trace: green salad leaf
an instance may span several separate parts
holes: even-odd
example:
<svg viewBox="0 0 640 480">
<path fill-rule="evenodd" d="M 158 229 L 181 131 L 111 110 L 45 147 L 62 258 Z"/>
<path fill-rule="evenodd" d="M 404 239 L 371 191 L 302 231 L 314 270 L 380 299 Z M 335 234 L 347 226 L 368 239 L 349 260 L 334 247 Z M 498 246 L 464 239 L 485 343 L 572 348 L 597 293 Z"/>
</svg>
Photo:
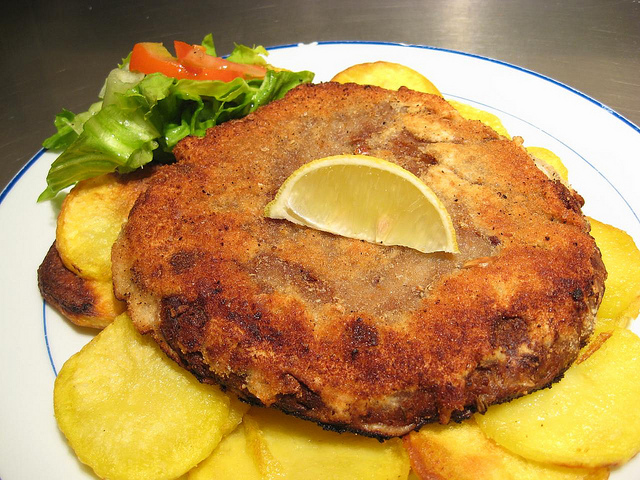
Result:
<svg viewBox="0 0 640 480">
<path fill-rule="evenodd" d="M 236 63 L 251 64 L 265 66 L 268 64 L 262 55 L 268 55 L 267 51 L 261 46 L 254 46 L 253 48 L 242 45 L 236 44 L 234 49 L 227 59 Z"/>
<path fill-rule="evenodd" d="M 88 111 L 82 113 L 77 115 L 68 110 L 64 109 L 55 117 L 54 122 L 57 132 L 43 142 L 43 147 L 54 150 L 65 150 L 82 132 L 84 123 L 102 108 L 102 100 L 91 105 Z"/>
<path fill-rule="evenodd" d="M 103 90 L 102 101 L 94 103 L 88 111 L 75 115 L 66 109 L 56 116 L 54 123 L 58 131 L 42 143 L 45 148 L 64 151 L 52 164 L 47 177 L 47 186 L 37 201 L 49 200 L 62 190 L 78 181 L 114 171 L 126 173 L 141 167 L 154 159 L 160 161 L 173 158 L 169 153 L 180 140 L 189 135 L 203 136 L 208 128 L 232 119 L 243 117 L 270 102 L 284 96 L 286 92 L 300 84 L 312 81 L 313 73 L 306 71 L 297 72 L 268 70 L 264 78 L 250 79 L 237 78 L 231 81 L 176 79 L 157 73 L 146 75 L 127 71 L 125 62 L 121 68 L 114 69 L 107 78 Z M 266 64 L 262 55 L 267 52 L 261 47 L 251 48 L 237 45 L 232 55 L 243 63 Z M 208 35 L 202 42 L 209 51 L 215 51 L 212 38 Z"/>
<path fill-rule="evenodd" d="M 204 46 L 205 50 L 208 55 L 217 56 L 212 34 L 207 34 L 204 38 L 202 42 L 202 46 Z"/>
</svg>

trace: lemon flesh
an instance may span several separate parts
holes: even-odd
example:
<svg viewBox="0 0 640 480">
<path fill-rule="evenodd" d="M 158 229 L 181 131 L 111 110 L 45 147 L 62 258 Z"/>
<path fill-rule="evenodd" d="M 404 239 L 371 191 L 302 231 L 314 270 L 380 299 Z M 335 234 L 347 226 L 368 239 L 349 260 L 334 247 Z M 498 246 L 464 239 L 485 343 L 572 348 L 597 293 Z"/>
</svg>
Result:
<svg viewBox="0 0 640 480">
<path fill-rule="evenodd" d="M 446 209 L 433 191 L 414 175 L 396 164 L 375 157 L 360 155 L 341 155 L 316 160 L 304 165 L 294 172 L 281 186 L 274 200 L 265 207 L 264 216 L 275 219 L 285 219 L 297 224 L 343 236 L 379 244 L 410 247 L 424 253 L 440 251 L 452 253 L 458 252 L 454 227 Z"/>
</svg>

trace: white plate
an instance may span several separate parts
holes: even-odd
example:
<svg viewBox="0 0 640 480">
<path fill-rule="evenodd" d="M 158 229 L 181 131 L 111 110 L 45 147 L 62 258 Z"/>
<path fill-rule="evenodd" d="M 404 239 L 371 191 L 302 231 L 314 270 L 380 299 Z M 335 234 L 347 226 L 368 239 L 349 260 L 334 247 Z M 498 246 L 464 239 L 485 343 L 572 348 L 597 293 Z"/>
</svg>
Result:
<svg viewBox="0 0 640 480">
<path fill-rule="evenodd" d="M 325 81 L 347 66 L 367 61 L 386 60 L 405 64 L 423 73 L 436 84 L 446 97 L 478 106 L 499 116 L 510 133 L 522 136 L 526 144 L 547 147 L 558 154 L 569 169 L 570 182 L 585 199 L 585 214 L 624 229 L 640 243 L 640 190 L 636 184 L 639 178 L 640 129 L 613 111 L 569 87 L 530 71 L 494 60 L 457 52 L 424 47 L 376 43 L 336 42 L 271 48 L 270 63 L 295 70 L 306 69 L 316 72 L 316 81 Z M 37 204 L 35 200 L 44 187 L 47 170 L 55 155 L 40 151 L 0 195 L 1 255 L 0 274 L 2 315 L 0 321 L 0 480 L 95 478 L 89 470 L 80 465 L 57 428 L 53 415 L 52 392 L 55 375 L 67 358 L 77 351 L 93 336 L 92 332 L 72 326 L 42 302 L 37 286 L 36 271 L 54 238 L 57 207 L 51 202 Z M 611 475 L 615 480 L 640 478 L 640 456 Z M 637 319 L 631 327 L 639 334 L 640 323 Z"/>
</svg>

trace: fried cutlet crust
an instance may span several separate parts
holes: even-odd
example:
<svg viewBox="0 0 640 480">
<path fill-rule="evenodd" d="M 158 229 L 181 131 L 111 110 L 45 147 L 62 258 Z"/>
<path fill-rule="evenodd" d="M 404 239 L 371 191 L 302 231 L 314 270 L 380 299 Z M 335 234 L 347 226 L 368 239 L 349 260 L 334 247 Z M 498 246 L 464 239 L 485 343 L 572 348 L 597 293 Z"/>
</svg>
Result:
<svg viewBox="0 0 640 480">
<path fill-rule="evenodd" d="M 327 83 L 300 87 L 248 117 L 213 128 L 202 138 L 187 138 L 174 149 L 178 162 L 163 171 L 137 201 L 112 253 L 115 293 L 124 300 L 139 331 L 153 335 L 166 353 L 205 382 L 220 384 L 250 402 L 275 407 L 337 430 L 349 430 L 382 438 L 402 435 L 426 423 L 462 419 L 489 406 L 547 386 L 571 364 L 589 336 L 604 287 L 605 270 L 581 208 L 583 199 L 560 182 L 544 175 L 519 142 L 505 139 L 478 122 L 466 121 L 442 98 L 402 89 L 398 93 L 373 87 Z M 348 153 L 369 154 L 395 162 L 418 176 L 435 191 L 452 215 L 460 249 L 460 254 L 424 254 L 402 247 L 386 247 L 344 238 L 263 216 L 263 209 L 287 177 L 300 165 L 320 157 Z"/>
</svg>

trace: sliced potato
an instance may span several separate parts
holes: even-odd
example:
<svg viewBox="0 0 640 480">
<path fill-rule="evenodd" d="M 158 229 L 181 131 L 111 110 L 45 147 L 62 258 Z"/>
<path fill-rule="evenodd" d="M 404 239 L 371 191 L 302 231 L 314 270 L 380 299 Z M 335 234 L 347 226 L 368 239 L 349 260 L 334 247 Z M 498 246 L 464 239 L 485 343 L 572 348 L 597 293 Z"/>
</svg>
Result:
<svg viewBox="0 0 640 480">
<path fill-rule="evenodd" d="M 630 320 L 637 316 L 640 305 L 640 253 L 632 237 L 622 230 L 590 218 L 591 228 L 591 233 L 600 249 L 608 274 L 605 284 L 605 293 L 597 315 L 597 328 L 608 328 L 616 325 L 626 327 Z"/>
<path fill-rule="evenodd" d="M 211 455 L 188 473 L 188 480 L 233 480 L 237 479 L 250 480 L 265 480 L 260 471 L 249 449 L 244 423 L 238 426 L 234 431 L 223 439 Z"/>
<path fill-rule="evenodd" d="M 452 100 L 447 100 L 466 120 L 477 120 L 488 126 L 501 135 L 507 138 L 512 138 L 498 116 L 463 103 Z M 563 181 L 568 182 L 568 170 L 560 158 L 554 152 L 542 147 L 531 146 L 526 148 L 527 152 L 534 157 L 552 168 L 559 176 Z"/>
<path fill-rule="evenodd" d="M 230 403 L 229 415 L 225 423 L 221 425 L 222 433 L 223 437 L 226 436 L 236 429 L 241 423 L 245 414 L 249 409 L 249 405 L 239 400 L 233 395 L 229 395 Z"/>
<path fill-rule="evenodd" d="M 209 455 L 218 444 L 225 430 L 230 429 L 230 399 L 217 388 L 199 383 L 195 378 L 168 358 L 150 338 L 143 337 L 136 331 L 127 315 L 123 314 L 80 351 L 65 363 L 56 380 L 54 390 L 54 411 L 59 426 L 80 460 L 92 468 L 100 478 L 136 480 L 173 479 L 183 474 Z M 238 414 L 234 412 L 233 417 L 237 423 Z"/>
<path fill-rule="evenodd" d="M 464 118 L 468 120 L 478 120 L 491 128 L 501 135 L 507 138 L 511 138 L 508 132 L 502 123 L 502 121 L 495 115 L 490 113 L 463 103 L 452 100 L 447 100 L 460 114 Z"/>
<path fill-rule="evenodd" d="M 141 175 L 129 176 L 127 181 L 117 174 L 108 174 L 79 182 L 71 191 L 64 201 L 57 223 L 56 244 L 64 265 L 70 270 L 85 279 L 103 281 L 111 281 L 111 248 L 144 184 Z"/>
<path fill-rule="evenodd" d="M 345 479 L 369 479 L 374 480 L 407 478 L 409 471 L 409 460 L 400 440 L 394 439 L 381 443 L 376 440 L 348 433 L 339 434 L 327 431 L 310 422 L 301 420 L 272 410 L 252 408 L 249 413 L 257 422 L 267 447 L 275 459 L 279 461 L 289 478 Z"/>
<path fill-rule="evenodd" d="M 619 465 L 631 459 L 640 449 L 640 342 L 640 338 L 628 330 L 615 329 L 607 340 L 598 349 L 582 362 L 571 367 L 562 379 L 550 389 L 541 390 L 507 403 L 490 407 L 485 415 L 476 415 L 476 420 L 485 434 L 507 449 L 528 459 L 571 466 L 593 467 Z"/>
<path fill-rule="evenodd" d="M 112 283 L 108 281 L 88 280 L 80 277 L 66 268 L 62 262 L 54 242 L 38 270 L 38 285 L 43 298 L 73 323 L 79 326 L 102 329 L 112 322 L 114 318 L 125 310 L 125 303 L 117 300 L 114 295 Z"/>
<path fill-rule="evenodd" d="M 350 67 L 335 75 L 332 80 L 341 83 L 355 83 L 363 85 L 373 85 L 392 90 L 398 90 L 401 86 L 405 86 L 413 90 L 443 96 L 434 84 L 420 73 L 403 65 L 389 62 L 379 61 L 378 62 L 358 64 Z M 490 113 L 460 102 L 449 100 L 447 101 L 460 113 L 463 118 L 470 120 L 478 120 L 490 127 L 503 136 L 510 138 L 509 134 L 498 117 Z"/>
<path fill-rule="evenodd" d="M 189 473 L 189 480 L 214 479 L 219 480 L 240 478 L 251 480 L 278 478 L 311 480 L 318 479 L 349 480 L 366 479 L 370 480 L 407 479 L 409 472 L 409 461 L 400 441 L 396 439 L 381 443 L 375 440 L 350 434 L 339 434 L 326 431 L 312 423 L 291 417 L 273 410 L 252 408 L 243 420 L 242 426 L 223 440 L 211 457 Z"/>
<path fill-rule="evenodd" d="M 407 66 L 395 63 L 383 61 L 376 61 L 378 62 L 356 64 L 340 72 L 333 77 L 332 81 L 340 83 L 354 83 L 362 85 L 372 85 L 391 90 L 397 90 L 403 86 L 416 91 L 443 96 L 435 85 L 423 75 Z"/>
<path fill-rule="evenodd" d="M 409 453 L 412 468 L 419 478 L 425 479 L 468 480 L 578 480 L 583 479 L 594 480 L 608 478 L 608 468 L 587 469 L 563 467 L 550 464 L 535 462 L 516 455 L 501 447 L 485 436 L 474 421 L 470 420 L 460 424 L 440 425 L 429 425 L 404 437 L 404 444 Z"/>
<path fill-rule="evenodd" d="M 532 146 L 533 147 L 526 147 L 526 149 L 530 155 L 544 162 L 548 165 L 552 167 L 562 179 L 566 182 L 568 181 L 568 170 L 560 158 L 553 152 L 545 148 Z"/>
<path fill-rule="evenodd" d="M 292 472 L 287 472 L 285 468 L 279 460 L 274 456 L 269 447 L 269 442 L 263 433 L 257 420 L 251 415 L 245 415 L 244 420 L 245 433 L 248 451 L 258 470 L 265 479 L 295 477 L 296 474 Z"/>
<path fill-rule="evenodd" d="M 104 328 L 109 324 L 119 315 L 125 311 L 126 307 L 125 303 L 116 299 L 113 289 L 113 284 L 109 281 L 88 280 L 87 284 L 95 296 L 95 310 L 101 314 L 83 325 L 95 328 Z M 74 323 L 79 324 L 81 320 L 77 317 Z"/>
</svg>

